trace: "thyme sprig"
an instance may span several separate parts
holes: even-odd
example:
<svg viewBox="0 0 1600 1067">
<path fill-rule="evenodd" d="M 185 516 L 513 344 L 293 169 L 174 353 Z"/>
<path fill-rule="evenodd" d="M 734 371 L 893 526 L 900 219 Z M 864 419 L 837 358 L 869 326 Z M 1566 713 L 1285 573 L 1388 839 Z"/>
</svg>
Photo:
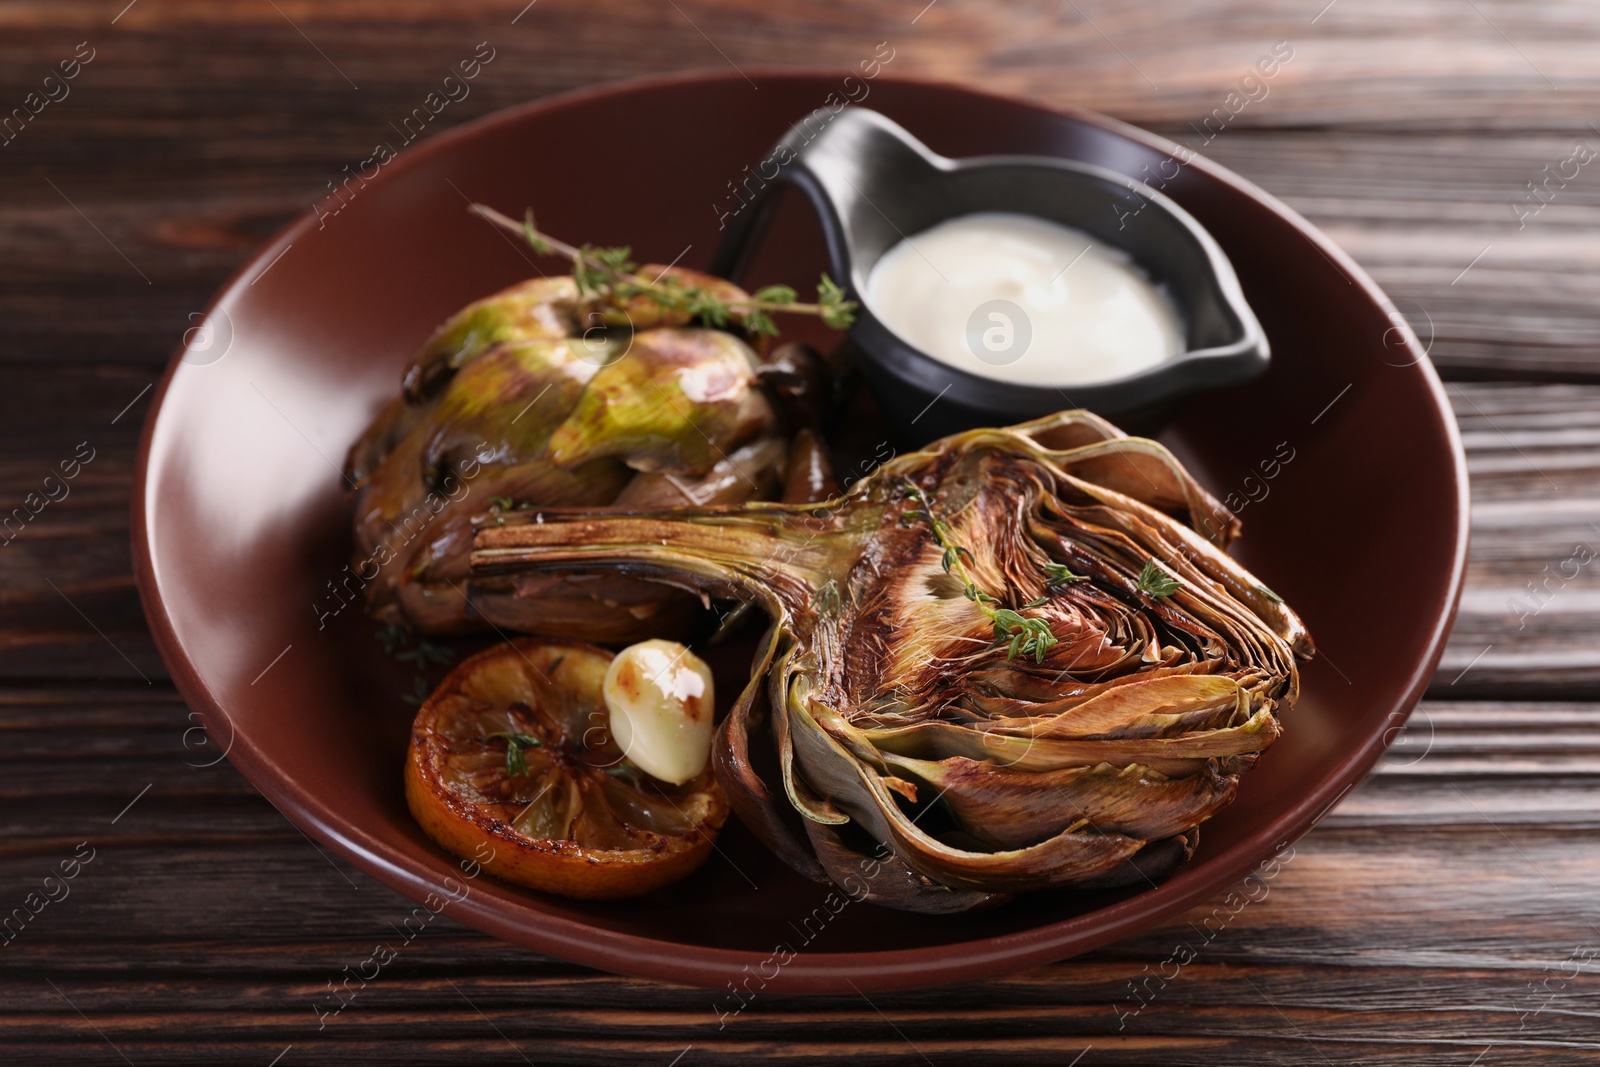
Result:
<svg viewBox="0 0 1600 1067">
<path fill-rule="evenodd" d="M 902 512 L 902 520 L 926 520 L 944 551 L 941 562 L 946 573 L 952 573 L 963 583 L 965 595 L 978 606 L 991 621 L 995 644 L 1007 644 L 1007 659 L 1031 655 L 1041 664 L 1049 649 L 1058 642 L 1046 619 L 1026 617 L 1011 608 L 995 606 L 1001 602 L 977 586 L 965 564 L 975 559 L 969 549 L 955 542 L 952 528 L 933 511 L 931 502 L 921 488 L 909 479 L 902 484 L 919 507 Z M 1046 601 L 1044 597 L 1023 605 L 1024 609 L 1038 607 Z"/>
<path fill-rule="evenodd" d="M 401 693 L 401 699 L 411 706 L 420 707 L 432 693 L 426 677 L 430 663 L 450 663 L 454 658 L 454 652 L 447 648 L 433 643 L 403 627 L 393 624 L 382 624 L 374 634 L 385 652 L 396 661 L 413 664 L 417 671 L 410 693 Z"/>
<path fill-rule="evenodd" d="M 1185 585 L 1183 581 L 1171 575 L 1158 564 L 1152 556 L 1146 563 L 1138 579 L 1136 587 L 1138 591 L 1146 593 L 1153 597 L 1160 598 L 1168 597 Z"/>
<path fill-rule="evenodd" d="M 1049 562 L 1045 566 L 1047 585 L 1056 585 L 1087 580 L 1087 576 L 1075 574 L 1067 565 L 1056 562 Z"/>
<path fill-rule="evenodd" d="M 644 296 L 662 307 L 686 313 L 710 326 L 720 328 L 738 320 L 752 333 L 776 336 L 779 331 L 771 315 L 776 312 L 817 315 L 832 329 L 848 329 L 853 323 L 857 303 L 847 300 L 841 287 L 825 273 L 821 275 L 816 303 L 799 303 L 797 291 L 786 285 L 771 285 L 755 291 L 747 300 L 726 302 L 704 287 L 688 285 L 664 274 L 652 279 L 637 273 L 638 265 L 630 260 L 631 247 L 574 246 L 537 230 L 530 209 L 520 223 L 483 204 L 473 203 L 469 210 L 504 230 L 521 236 L 538 255 L 558 254 L 572 261 L 574 278 L 580 295 L 621 301 Z"/>
<path fill-rule="evenodd" d="M 603 773 L 632 787 L 638 788 L 642 781 L 642 772 L 631 764 L 620 762 L 601 769 Z"/>
<path fill-rule="evenodd" d="M 821 616 L 830 616 L 837 615 L 842 605 L 842 596 L 838 582 L 834 579 L 829 579 L 816 590 L 812 597 L 812 604 Z"/>
<path fill-rule="evenodd" d="M 486 736 L 486 740 L 502 739 L 506 741 L 505 765 L 508 776 L 527 776 L 528 772 L 523 749 L 543 747 L 540 739 L 531 735 L 515 732 L 506 731 L 490 733 Z"/>
<path fill-rule="evenodd" d="M 415 647 L 392 652 L 392 658 L 397 661 L 414 663 L 419 669 L 425 669 L 428 662 L 441 663 L 453 662 L 454 653 L 450 650 L 419 637 Z"/>
</svg>

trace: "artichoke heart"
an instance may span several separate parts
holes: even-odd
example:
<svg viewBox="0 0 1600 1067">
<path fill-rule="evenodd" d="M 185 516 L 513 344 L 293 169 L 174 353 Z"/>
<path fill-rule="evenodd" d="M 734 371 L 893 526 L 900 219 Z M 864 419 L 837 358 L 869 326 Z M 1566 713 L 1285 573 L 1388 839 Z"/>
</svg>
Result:
<svg viewBox="0 0 1600 1067">
<path fill-rule="evenodd" d="M 1233 798 L 1240 776 L 1274 740 L 1299 688 L 1297 661 L 1314 653 L 1308 633 L 1291 609 L 1224 553 L 1239 524 L 1161 445 L 1128 436 L 1089 412 L 1066 412 L 1009 429 L 970 430 L 890 461 L 836 499 L 809 505 L 766 504 L 628 512 L 568 511 L 477 533 L 470 563 L 475 575 L 525 575 L 537 570 L 611 568 L 714 596 L 757 602 L 772 619 L 747 686 L 717 732 L 713 758 L 718 777 L 746 824 L 798 871 L 894 908 L 957 913 L 1039 889 L 1105 887 L 1158 879 L 1193 853 L 1201 824 Z"/>
</svg>

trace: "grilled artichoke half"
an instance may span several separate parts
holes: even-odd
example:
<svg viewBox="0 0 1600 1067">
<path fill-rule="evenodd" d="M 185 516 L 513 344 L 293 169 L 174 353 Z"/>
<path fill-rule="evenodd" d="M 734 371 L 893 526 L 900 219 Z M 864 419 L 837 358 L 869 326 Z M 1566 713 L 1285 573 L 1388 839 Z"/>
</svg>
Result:
<svg viewBox="0 0 1600 1067">
<path fill-rule="evenodd" d="M 475 573 L 504 574 L 536 568 L 609 566 L 715 597 L 737 597 L 764 606 L 772 621 L 744 692 L 717 732 L 717 775 L 744 821 L 800 872 L 893 907 L 947 913 L 991 904 L 1021 890 L 1119 885 L 1159 877 L 1193 853 L 1199 825 L 1232 799 L 1240 776 L 1280 733 L 1279 716 L 1298 696 L 1297 659 L 1313 654 L 1309 636 L 1294 612 L 1223 552 L 1239 524 L 1159 443 L 1127 436 L 1088 412 L 1068 412 L 1018 427 L 969 431 L 890 461 L 835 500 L 812 506 L 768 505 L 630 513 L 544 513 L 539 521 L 480 531 L 471 559 Z M 1053 641 L 1021 656 L 949 568 L 952 542 L 975 586 L 1024 618 L 1043 620 Z M 931 512 L 947 524 L 946 544 L 926 519 Z"/>
<path fill-rule="evenodd" d="M 403 389 L 352 447 L 345 466 L 355 494 L 356 571 L 365 582 L 370 615 L 430 632 L 468 631 L 485 626 L 580 640 L 625 642 L 684 630 L 698 610 L 695 600 L 672 588 L 614 573 L 545 575 L 471 581 L 467 564 L 474 526 L 520 506 L 662 506 L 734 502 L 780 496 L 791 444 L 763 385 L 757 355 L 735 332 L 695 327 L 687 315 L 641 298 L 622 303 L 581 295 L 571 276 L 532 279 L 468 306 L 440 327 L 406 373 Z M 697 272 L 648 266 L 641 270 L 706 289 L 731 304 L 747 298 L 736 286 Z M 782 362 L 774 365 L 781 389 L 798 372 Z"/>
</svg>

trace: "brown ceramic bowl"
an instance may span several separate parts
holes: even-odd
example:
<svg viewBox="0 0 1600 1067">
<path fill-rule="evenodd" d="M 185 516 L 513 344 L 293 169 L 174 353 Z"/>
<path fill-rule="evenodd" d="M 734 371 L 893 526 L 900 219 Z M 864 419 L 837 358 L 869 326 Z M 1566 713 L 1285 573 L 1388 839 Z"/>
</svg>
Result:
<svg viewBox="0 0 1600 1067">
<path fill-rule="evenodd" d="M 720 988 L 756 974 L 769 992 L 903 989 L 992 975 L 1069 956 L 1149 928 L 1227 887 L 1310 826 L 1369 770 L 1421 694 L 1442 649 L 1461 585 L 1467 542 L 1467 478 L 1455 426 L 1434 372 L 1391 304 L 1351 260 L 1298 216 L 1242 179 L 1198 157 L 1177 166 L 1171 143 L 1094 114 L 1056 111 L 959 87 L 878 78 L 866 83 L 874 106 L 948 156 L 1022 152 L 1085 160 L 1146 181 L 1170 173 L 1163 189 L 1209 229 L 1230 257 L 1276 353 L 1267 374 L 1247 386 L 1197 397 L 1179 411 L 1164 437 L 1219 496 L 1245 501 L 1239 557 L 1304 615 L 1321 648 L 1282 738 L 1244 780 L 1236 802 L 1206 825 L 1194 860 L 1158 887 L 1089 894 L 1036 894 L 986 914 L 929 918 L 854 903 L 832 915 L 822 889 L 789 872 L 735 825 L 715 857 L 683 884 L 621 904 L 572 902 L 464 874 L 408 817 L 400 772 L 411 713 L 397 698 L 399 680 L 354 607 L 323 616 L 349 551 L 348 510 L 336 466 L 429 331 L 454 309 L 532 272 L 521 250 L 463 210 L 471 197 L 515 214 L 532 205 L 548 231 L 576 240 L 633 245 L 638 258 L 702 265 L 712 256 L 734 187 L 789 124 L 840 91 L 840 74 L 762 73 L 694 76 L 577 93 L 503 112 L 407 150 L 351 192 L 338 215 L 308 216 L 276 238 L 227 285 L 213 307 L 211 347 L 173 361 L 144 431 L 132 511 L 138 583 L 155 636 L 179 687 L 238 769 L 305 831 L 411 898 L 466 885 L 450 915 L 501 938 L 599 968 Z M 814 220 L 800 203 L 786 205 L 750 280 L 813 279 L 825 260 Z"/>
</svg>

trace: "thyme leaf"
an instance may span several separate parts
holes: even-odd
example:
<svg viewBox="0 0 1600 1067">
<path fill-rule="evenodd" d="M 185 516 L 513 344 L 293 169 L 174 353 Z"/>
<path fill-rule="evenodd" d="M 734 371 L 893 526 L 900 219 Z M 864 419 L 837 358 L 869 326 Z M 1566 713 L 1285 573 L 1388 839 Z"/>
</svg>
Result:
<svg viewBox="0 0 1600 1067">
<path fill-rule="evenodd" d="M 377 639 L 385 653 L 392 656 L 406 645 L 409 639 L 409 632 L 404 628 L 391 622 L 379 627 L 375 633 Z"/>
<path fill-rule="evenodd" d="M 1011 608 L 990 606 L 1000 603 L 996 598 L 979 588 L 967 569 L 966 563 L 974 558 L 969 549 L 956 543 L 951 527 L 933 512 L 931 501 L 916 483 L 906 479 L 902 486 L 918 507 L 902 512 L 902 523 L 916 519 L 925 520 L 944 551 L 941 560 L 942 568 L 962 581 L 966 597 L 980 608 L 992 623 L 994 643 L 1007 646 L 1007 660 L 1033 655 L 1036 663 L 1041 663 L 1049 649 L 1058 642 L 1046 619 L 1026 616 Z M 1023 605 L 1023 610 L 1040 606 L 1047 601 L 1045 597 Z"/>
<path fill-rule="evenodd" d="M 402 693 L 400 698 L 410 706 L 419 707 L 430 697 L 431 690 L 427 682 L 427 671 L 429 663 L 450 663 L 456 654 L 448 648 L 433 643 L 395 624 L 384 624 L 376 630 L 375 635 L 386 654 L 398 662 L 413 664 L 417 669 L 410 693 Z M 411 646 L 414 637 L 417 644 Z"/>
<path fill-rule="evenodd" d="M 1045 565 L 1047 584 L 1052 585 L 1064 584 L 1071 582 L 1087 580 L 1086 576 L 1075 574 L 1065 564 L 1050 562 Z"/>
<path fill-rule="evenodd" d="M 637 768 L 625 763 L 619 763 L 604 768 L 602 772 L 631 786 L 637 787 L 640 783 L 640 773 Z"/>
<path fill-rule="evenodd" d="M 505 765 L 508 776 L 527 776 L 528 772 L 523 749 L 543 747 L 540 739 L 531 735 L 515 732 L 494 732 L 486 736 L 486 740 L 505 740 L 506 744 Z"/>
<path fill-rule="evenodd" d="M 797 300 L 797 292 L 793 288 L 783 285 L 774 285 L 761 288 L 751 295 L 758 302 L 775 306 L 786 306 L 793 305 Z"/>
<path fill-rule="evenodd" d="M 430 691 L 424 678 L 419 675 L 413 680 L 413 688 L 411 692 L 402 694 L 401 699 L 410 706 L 420 708 L 422 704 L 426 702 L 430 695 Z"/>
<path fill-rule="evenodd" d="M 399 651 L 392 651 L 391 656 L 398 661 L 415 663 L 419 668 L 425 666 L 428 662 L 447 663 L 454 659 L 454 653 L 448 649 L 430 642 L 420 637 L 416 647 Z"/>
<path fill-rule="evenodd" d="M 820 615 L 825 616 L 836 615 L 840 609 L 842 601 L 840 589 L 837 580 L 830 579 L 813 593 L 812 603 Z"/>
<path fill-rule="evenodd" d="M 1162 568 L 1152 556 L 1146 563 L 1138 579 L 1136 589 L 1153 597 L 1162 598 L 1170 596 L 1185 584 Z"/>
<path fill-rule="evenodd" d="M 552 248 L 539 234 L 535 226 L 532 210 L 528 208 L 525 212 L 522 233 L 526 241 L 536 254 L 546 255 L 551 254 Z"/>
</svg>

